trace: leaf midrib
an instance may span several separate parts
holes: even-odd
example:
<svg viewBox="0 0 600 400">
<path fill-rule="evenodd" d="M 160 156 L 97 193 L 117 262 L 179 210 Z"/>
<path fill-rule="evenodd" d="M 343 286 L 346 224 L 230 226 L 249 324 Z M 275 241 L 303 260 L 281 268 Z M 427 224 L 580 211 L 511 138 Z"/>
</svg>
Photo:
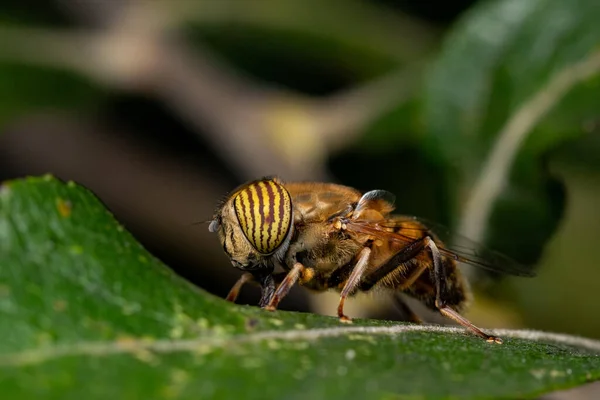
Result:
<svg viewBox="0 0 600 400">
<path fill-rule="evenodd" d="M 444 333 L 449 334 L 465 334 L 464 329 L 457 327 L 451 327 L 432 325 L 411 325 L 377 326 L 347 326 L 328 328 L 308 329 L 272 330 L 250 333 L 228 335 L 221 332 L 193 339 L 161 339 L 133 338 L 125 340 L 105 341 L 92 341 L 50 346 L 10 353 L 0 356 L 0 367 L 14 367 L 39 364 L 63 357 L 84 356 L 110 356 L 126 354 L 134 354 L 141 351 L 152 351 L 157 353 L 194 352 L 208 353 L 216 349 L 223 348 L 234 345 L 262 342 L 272 340 L 295 341 L 315 341 L 320 339 L 343 336 L 352 334 L 367 336 L 371 335 L 396 336 L 406 333 L 417 332 Z M 500 329 L 489 331 L 504 338 L 523 339 L 539 342 L 554 342 L 559 344 L 575 346 L 596 353 L 600 356 L 600 341 L 571 335 L 529 330 L 513 330 Z M 498 346 L 496 343 L 489 346 Z"/>
</svg>

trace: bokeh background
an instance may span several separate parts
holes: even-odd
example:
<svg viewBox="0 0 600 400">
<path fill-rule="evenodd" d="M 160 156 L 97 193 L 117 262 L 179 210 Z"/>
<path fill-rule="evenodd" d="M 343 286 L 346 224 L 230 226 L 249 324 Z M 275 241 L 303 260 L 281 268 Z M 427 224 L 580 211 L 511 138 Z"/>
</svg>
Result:
<svg viewBox="0 0 600 400">
<path fill-rule="evenodd" d="M 502 252 L 537 271 L 537 278 L 500 277 L 467 268 L 477 299 L 467 316 L 482 326 L 543 329 L 600 338 L 597 295 L 600 288 L 600 197 L 599 76 L 600 11 L 593 1 L 521 0 L 423 2 L 404 0 L 164 0 L 74 0 L 8 1 L 0 3 L 0 180 L 50 173 L 88 186 L 152 253 L 189 281 L 223 298 L 241 273 L 231 266 L 215 237 L 202 222 L 210 219 L 218 200 L 239 183 L 273 173 L 286 180 L 327 180 L 365 189 L 385 189 L 397 194 L 397 211 L 433 220 Z M 296 287 L 281 305 L 283 309 L 335 314 L 336 294 L 311 294 Z M 349 315 L 393 319 L 400 316 L 388 299 L 369 295 L 348 302 Z M 246 286 L 238 302 L 256 304 L 258 289 Z M 497 194 L 486 186 L 498 172 L 507 176 Z M 513 148 L 500 144 L 520 129 L 524 133 Z"/>
</svg>

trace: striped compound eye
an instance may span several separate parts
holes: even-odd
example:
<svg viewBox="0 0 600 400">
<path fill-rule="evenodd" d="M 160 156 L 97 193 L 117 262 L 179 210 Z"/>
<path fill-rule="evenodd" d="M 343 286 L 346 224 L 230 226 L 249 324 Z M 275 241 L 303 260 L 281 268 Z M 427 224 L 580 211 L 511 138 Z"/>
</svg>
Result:
<svg viewBox="0 0 600 400">
<path fill-rule="evenodd" d="M 234 208 L 240 225 L 244 234 L 253 247 L 261 254 L 266 255 L 272 253 L 283 244 L 291 228 L 292 214 L 291 196 L 283 186 L 271 180 L 253 182 L 241 190 L 234 199 Z"/>
</svg>

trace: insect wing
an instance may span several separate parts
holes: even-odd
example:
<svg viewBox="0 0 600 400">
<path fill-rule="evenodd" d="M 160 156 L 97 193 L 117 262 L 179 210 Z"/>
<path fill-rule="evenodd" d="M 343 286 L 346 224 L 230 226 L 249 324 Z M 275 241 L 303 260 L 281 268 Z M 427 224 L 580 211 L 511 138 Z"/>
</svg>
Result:
<svg viewBox="0 0 600 400">
<path fill-rule="evenodd" d="M 354 189 L 340 185 L 309 182 L 304 183 L 289 183 L 285 185 L 291 196 L 296 215 L 300 217 L 306 222 L 323 221 L 335 215 L 344 215 L 352 211 L 352 204 L 356 202 L 360 197 L 360 193 Z"/>
<path fill-rule="evenodd" d="M 379 222 L 352 220 L 346 222 L 346 226 L 349 231 L 365 235 L 369 235 L 384 241 L 389 240 L 402 243 L 407 245 L 428 234 L 441 241 L 436 243 L 440 252 L 445 256 L 460 262 L 482 268 L 493 272 L 526 277 L 536 276 L 531 267 L 523 265 L 500 253 L 487 248 L 463 236 L 451 233 L 443 226 L 430 223 L 414 217 L 402 216 L 394 216 L 394 218 Z"/>
<path fill-rule="evenodd" d="M 373 190 L 362 195 L 355 208 L 353 214 L 353 219 L 361 219 L 364 214 L 368 214 L 368 212 L 374 210 L 386 214 L 392 211 L 394 207 L 395 197 L 393 194 L 384 190 Z"/>
</svg>

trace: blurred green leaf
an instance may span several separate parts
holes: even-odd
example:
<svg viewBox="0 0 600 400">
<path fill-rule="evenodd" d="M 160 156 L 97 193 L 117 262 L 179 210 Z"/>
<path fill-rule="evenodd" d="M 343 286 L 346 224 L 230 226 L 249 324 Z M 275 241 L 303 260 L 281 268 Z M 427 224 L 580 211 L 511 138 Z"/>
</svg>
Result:
<svg viewBox="0 0 600 400">
<path fill-rule="evenodd" d="M 283 312 L 270 313 L 254 307 L 232 305 L 193 287 L 152 257 L 122 228 L 89 191 L 73 183 L 65 184 L 49 177 L 9 181 L 0 188 L 0 334 L 0 390 L 6 398 L 104 399 L 109 398 L 324 398 L 333 399 L 417 397 L 451 397 L 470 398 L 493 397 L 531 398 L 543 393 L 600 379 L 600 343 L 569 337 L 541 340 L 523 339 L 530 333 L 506 332 L 505 345 L 490 344 L 458 330 L 361 320 L 351 326 L 338 324 L 337 319 L 307 314 Z"/>
<path fill-rule="evenodd" d="M 29 113 L 49 110 L 53 111 L 65 109 L 76 109 L 80 112 L 90 109 L 102 99 L 102 91 L 90 81 L 73 73 L 56 69 L 36 67 L 23 64 L 0 63 L 0 128 L 11 121 Z"/>
<path fill-rule="evenodd" d="M 351 43 L 337 41 L 300 31 L 287 30 L 283 27 L 246 26 L 237 24 L 232 26 L 198 26 L 188 29 L 190 37 L 203 45 L 207 44 L 235 67 L 251 75 L 257 79 L 274 83 L 314 95 L 324 95 L 346 87 L 351 87 L 359 81 L 367 81 L 392 70 L 398 65 L 397 60 L 385 54 L 353 47 Z"/>
<path fill-rule="evenodd" d="M 241 0 L 195 3 L 184 0 L 171 2 L 170 12 L 177 14 L 191 26 L 207 34 L 209 38 L 227 47 L 233 45 L 244 54 L 254 48 L 262 52 L 270 50 L 277 66 L 288 57 L 296 59 L 307 69 L 311 70 L 311 63 L 319 59 L 326 59 L 337 67 L 337 74 L 351 71 L 372 73 L 374 69 L 388 68 L 392 65 L 407 63 L 423 57 L 437 44 L 439 37 L 438 29 L 381 4 L 352 0 L 330 0 L 326 2 L 315 0 L 288 0 L 280 2 L 265 0 L 256 0 L 251 3 Z M 238 61 L 246 64 L 254 62 L 237 57 Z M 230 55 L 235 58 L 235 52 L 231 50 Z M 263 64 L 268 70 L 274 67 Z"/>
<path fill-rule="evenodd" d="M 446 39 L 439 57 L 433 64 L 427 78 L 423 102 L 423 118 L 427 135 L 425 141 L 431 154 L 442 163 L 454 167 L 447 177 L 458 189 L 457 201 L 461 204 L 469 194 L 484 165 L 496 148 L 502 129 L 518 115 L 521 124 L 530 117 L 534 123 L 517 150 L 515 161 L 509 165 L 507 176 L 509 183 L 493 201 L 487 237 L 493 246 L 526 262 L 535 262 L 562 215 L 566 196 L 563 185 L 546 171 L 544 158 L 554 149 L 567 141 L 584 134 L 583 125 L 587 120 L 598 117 L 600 80 L 600 67 L 579 81 L 576 74 L 582 74 L 581 65 L 596 57 L 600 42 L 600 10 L 596 0 L 578 0 L 566 2 L 561 0 L 495 0 L 482 2 L 466 13 Z M 548 100 L 552 104 L 539 119 L 532 117 Z"/>
</svg>

